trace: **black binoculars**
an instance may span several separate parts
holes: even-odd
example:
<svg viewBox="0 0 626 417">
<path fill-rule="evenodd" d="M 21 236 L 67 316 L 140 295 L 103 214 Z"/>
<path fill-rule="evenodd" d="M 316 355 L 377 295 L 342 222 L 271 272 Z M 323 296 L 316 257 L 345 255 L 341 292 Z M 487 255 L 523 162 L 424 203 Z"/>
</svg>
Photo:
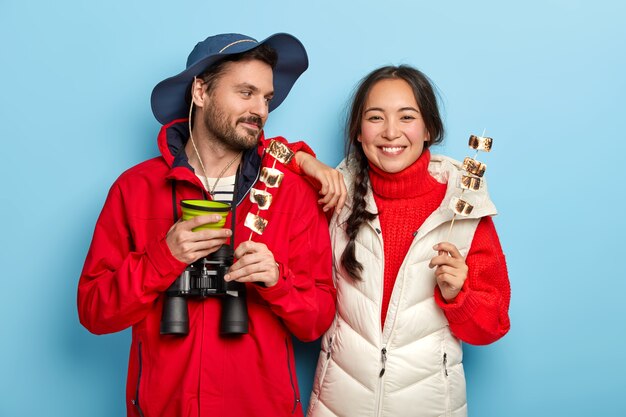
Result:
<svg viewBox="0 0 626 417">
<path fill-rule="evenodd" d="M 187 298 L 221 297 L 220 334 L 229 335 L 244 334 L 248 333 L 248 316 L 246 300 L 246 288 L 244 283 L 234 281 L 226 282 L 224 277 L 233 262 L 233 248 L 229 245 L 222 245 L 217 251 L 189 265 L 185 270 L 167 290 L 163 308 L 160 329 L 160 333 L 166 335 L 187 335 L 189 331 L 189 322 Z"/>
</svg>

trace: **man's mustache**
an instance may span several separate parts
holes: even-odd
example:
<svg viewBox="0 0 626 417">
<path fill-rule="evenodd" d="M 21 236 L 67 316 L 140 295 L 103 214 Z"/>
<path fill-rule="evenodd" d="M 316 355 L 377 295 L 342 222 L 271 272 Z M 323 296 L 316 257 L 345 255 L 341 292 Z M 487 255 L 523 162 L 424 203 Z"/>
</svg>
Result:
<svg viewBox="0 0 626 417">
<path fill-rule="evenodd" d="M 243 117 L 238 119 L 238 123 L 247 123 L 256 125 L 259 129 L 263 129 L 263 122 L 261 118 L 253 116 L 248 116 L 250 117 Z"/>
</svg>

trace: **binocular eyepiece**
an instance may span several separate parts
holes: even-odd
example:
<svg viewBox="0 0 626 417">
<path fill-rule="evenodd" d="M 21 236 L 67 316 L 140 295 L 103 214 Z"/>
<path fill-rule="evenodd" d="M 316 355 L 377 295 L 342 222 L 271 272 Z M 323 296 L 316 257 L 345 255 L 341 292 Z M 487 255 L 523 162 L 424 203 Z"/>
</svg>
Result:
<svg viewBox="0 0 626 417">
<path fill-rule="evenodd" d="M 189 331 L 189 322 L 187 298 L 194 298 L 221 297 L 220 334 L 227 335 L 244 334 L 248 333 L 248 316 L 246 300 L 246 288 L 244 283 L 234 281 L 226 282 L 224 277 L 233 262 L 233 248 L 229 245 L 222 245 L 217 251 L 189 265 L 185 270 L 167 290 L 163 308 L 160 329 L 160 333 L 166 335 L 187 335 Z"/>
</svg>

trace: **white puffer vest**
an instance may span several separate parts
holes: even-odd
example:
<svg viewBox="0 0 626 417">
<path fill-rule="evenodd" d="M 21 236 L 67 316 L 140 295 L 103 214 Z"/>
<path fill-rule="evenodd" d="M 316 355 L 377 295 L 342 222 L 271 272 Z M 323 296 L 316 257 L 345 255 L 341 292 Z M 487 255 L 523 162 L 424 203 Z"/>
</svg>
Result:
<svg viewBox="0 0 626 417">
<path fill-rule="evenodd" d="M 453 212 L 448 208 L 451 198 L 460 195 L 459 181 L 462 174 L 460 163 L 444 156 L 432 155 L 429 170 L 435 179 L 448 185 L 443 202 L 425 221 L 418 231 L 399 270 L 390 301 L 383 330 L 380 325 L 384 270 L 383 242 L 378 217 L 361 228 L 356 240 L 356 258 L 364 266 L 363 281 L 354 281 L 349 277 L 341 264 L 341 256 L 348 241 L 345 231 L 345 225 L 351 206 L 350 200 L 340 214 L 333 217 L 330 227 L 333 248 L 334 278 L 337 289 L 338 305 L 335 320 L 324 336 L 308 411 L 308 417 L 348 417 L 467 416 L 467 411 L 461 342 L 451 333 L 445 316 L 434 300 L 435 272 L 427 266 L 436 254 L 432 247 L 437 243 L 447 239 Z M 462 198 L 475 206 L 469 217 L 457 216 L 449 240 L 457 246 L 463 255 L 467 255 L 480 217 L 497 214 L 495 207 L 489 199 L 486 184 L 478 191 L 466 191 Z M 354 167 L 347 166 L 345 159 L 338 168 L 344 175 L 350 194 L 352 189 Z M 369 212 L 377 212 L 371 189 L 366 197 Z"/>
</svg>

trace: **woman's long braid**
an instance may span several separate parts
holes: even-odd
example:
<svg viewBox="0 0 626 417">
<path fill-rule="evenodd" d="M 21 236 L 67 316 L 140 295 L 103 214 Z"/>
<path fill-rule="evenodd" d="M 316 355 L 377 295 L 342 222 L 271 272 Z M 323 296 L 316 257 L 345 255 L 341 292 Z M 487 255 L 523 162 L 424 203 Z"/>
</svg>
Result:
<svg viewBox="0 0 626 417">
<path fill-rule="evenodd" d="M 361 147 L 355 147 L 355 151 L 353 155 L 357 162 L 357 173 L 355 177 L 352 199 L 353 199 L 353 207 L 350 216 L 348 217 L 346 231 L 349 241 L 343 252 L 341 259 L 342 264 L 351 277 L 355 280 L 361 280 L 362 264 L 356 259 L 355 248 L 355 241 L 361 226 L 364 222 L 373 220 L 377 215 L 366 210 L 367 205 L 365 198 L 369 188 L 369 165 Z"/>
</svg>

